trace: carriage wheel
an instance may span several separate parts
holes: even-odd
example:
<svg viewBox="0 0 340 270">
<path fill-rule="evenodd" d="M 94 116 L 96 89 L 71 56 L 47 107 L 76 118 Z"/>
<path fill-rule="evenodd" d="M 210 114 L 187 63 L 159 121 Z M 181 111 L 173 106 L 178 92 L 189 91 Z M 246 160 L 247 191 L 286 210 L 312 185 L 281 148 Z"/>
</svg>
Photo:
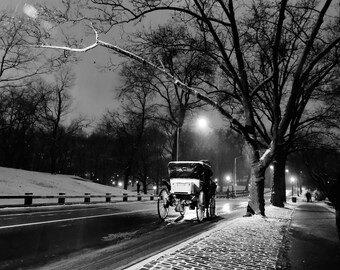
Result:
<svg viewBox="0 0 340 270">
<path fill-rule="evenodd" d="M 213 197 L 211 197 L 209 205 L 209 217 L 211 218 L 215 217 L 216 209 L 216 203 L 214 195 Z"/>
<path fill-rule="evenodd" d="M 168 199 L 169 195 L 166 189 L 162 189 L 159 194 L 157 205 L 158 207 L 158 212 L 159 218 L 163 221 L 164 221 L 168 214 L 169 210 L 169 206 Z"/>
<path fill-rule="evenodd" d="M 197 219 L 200 223 L 204 218 L 205 212 L 205 199 L 204 192 L 202 191 L 200 191 L 198 196 L 197 203 L 196 211 Z"/>
</svg>

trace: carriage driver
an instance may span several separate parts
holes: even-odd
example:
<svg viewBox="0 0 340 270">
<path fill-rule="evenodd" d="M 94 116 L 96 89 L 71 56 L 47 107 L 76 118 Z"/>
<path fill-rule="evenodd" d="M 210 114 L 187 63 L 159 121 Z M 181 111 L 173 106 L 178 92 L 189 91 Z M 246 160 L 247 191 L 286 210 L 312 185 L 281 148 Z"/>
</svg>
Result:
<svg viewBox="0 0 340 270">
<path fill-rule="evenodd" d="M 215 182 L 212 179 L 212 171 L 210 170 L 206 170 L 206 171 L 202 173 L 201 181 L 200 183 L 202 187 L 202 189 L 205 195 L 205 207 L 208 208 L 211 197 L 215 195 L 217 186 Z"/>
</svg>

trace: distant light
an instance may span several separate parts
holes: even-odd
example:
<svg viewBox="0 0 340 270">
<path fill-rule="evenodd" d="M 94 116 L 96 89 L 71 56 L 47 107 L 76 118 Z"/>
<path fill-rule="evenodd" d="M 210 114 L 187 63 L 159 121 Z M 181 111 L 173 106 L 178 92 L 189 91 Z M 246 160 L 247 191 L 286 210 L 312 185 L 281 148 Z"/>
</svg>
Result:
<svg viewBox="0 0 340 270">
<path fill-rule="evenodd" d="M 289 173 L 289 170 L 287 169 L 284 171 L 287 173 Z"/>
<path fill-rule="evenodd" d="M 118 186 L 121 187 L 122 186 L 122 182 L 118 182 Z"/>
<path fill-rule="evenodd" d="M 202 129 L 206 129 L 208 126 L 208 120 L 206 118 L 202 117 L 201 117 L 197 119 L 197 124 L 198 128 Z"/>
<path fill-rule="evenodd" d="M 117 183 L 114 181 L 112 181 L 112 184 L 115 185 Z"/>
<path fill-rule="evenodd" d="M 293 177 L 291 177 L 290 180 L 292 183 L 295 182 L 295 178 Z"/>
<path fill-rule="evenodd" d="M 272 165 L 269 166 L 271 170 L 274 170 L 274 166 Z"/>
<path fill-rule="evenodd" d="M 228 174 L 226 177 L 226 181 L 228 181 L 228 183 L 231 179 L 231 178 Z"/>
<path fill-rule="evenodd" d="M 156 190 L 156 186 L 153 186 L 153 189 Z"/>
</svg>

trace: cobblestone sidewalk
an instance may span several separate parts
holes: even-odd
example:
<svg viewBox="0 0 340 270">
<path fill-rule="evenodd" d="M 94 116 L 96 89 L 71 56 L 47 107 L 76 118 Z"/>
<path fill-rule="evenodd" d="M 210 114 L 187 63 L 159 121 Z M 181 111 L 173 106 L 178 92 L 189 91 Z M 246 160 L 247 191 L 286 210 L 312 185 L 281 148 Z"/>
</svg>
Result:
<svg viewBox="0 0 340 270">
<path fill-rule="evenodd" d="M 247 218 L 238 218 L 230 222 L 224 222 L 214 229 L 200 235 L 170 250 L 141 263 L 129 268 L 129 269 L 152 270 L 181 270 L 186 269 L 201 270 L 212 269 L 210 270 L 233 269 L 276 269 L 279 252 L 283 242 L 283 238 L 291 221 L 294 207 L 287 204 L 287 208 L 278 208 L 271 206 L 266 206 L 266 217 L 259 216 L 255 216 Z"/>
</svg>

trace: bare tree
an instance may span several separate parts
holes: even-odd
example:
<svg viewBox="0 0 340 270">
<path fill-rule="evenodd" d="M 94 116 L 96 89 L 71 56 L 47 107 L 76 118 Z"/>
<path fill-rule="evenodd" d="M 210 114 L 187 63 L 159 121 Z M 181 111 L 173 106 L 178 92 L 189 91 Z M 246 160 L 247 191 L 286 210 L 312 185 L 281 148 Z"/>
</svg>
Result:
<svg viewBox="0 0 340 270">
<path fill-rule="evenodd" d="M 105 115 L 100 125 L 102 130 L 105 130 L 125 139 L 128 138 L 132 138 L 130 142 L 124 144 L 126 155 L 126 162 L 124 162 L 124 189 L 127 189 L 131 173 L 136 160 L 136 156 L 138 151 L 141 146 L 146 127 L 150 124 L 151 118 L 155 111 L 155 107 L 152 102 L 154 95 L 149 86 L 150 73 L 139 65 L 133 64 L 129 65 L 125 64 L 120 73 L 124 82 L 123 86 L 119 89 L 119 97 L 124 105 L 121 113 L 114 111 L 109 112 Z"/>
<path fill-rule="evenodd" d="M 43 120 L 40 129 L 50 138 L 50 147 L 49 151 L 50 157 L 50 172 L 54 174 L 57 173 L 57 164 L 59 144 L 66 135 L 74 133 L 86 125 L 87 121 L 84 117 L 80 117 L 71 121 L 66 128 L 67 123 L 66 122 L 72 112 L 72 98 L 69 93 L 68 90 L 73 86 L 75 78 L 70 66 L 61 65 L 59 72 L 56 73 L 54 77 L 54 82 L 50 83 L 46 83 L 42 90 L 46 92 L 46 96 L 44 110 L 41 116 Z"/>
<path fill-rule="evenodd" d="M 2 122 L 0 128 L 4 133 L 11 133 L 15 132 L 18 136 L 19 129 L 23 137 L 20 139 L 21 149 L 19 143 L 9 144 L 5 135 L 1 143 L 7 148 L 15 145 L 19 152 L 24 156 L 24 151 L 29 144 L 28 134 L 32 133 L 39 118 L 37 113 L 41 108 L 43 97 L 42 93 L 38 92 L 36 87 L 40 80 L 39 76 L 52 72 L 56 68 L 56 64 L 65 60 L 64 53 L 58 52 L 44 51 L 35 49 L 30 45 L 35 44 L 42 34 L 37 24 L 27 17 L 17 16 L 9 10 L 0 10 L 0 104 L 4 105 L 0 111 Z M 18 155 L 17 151 L 9 151 L 6 158 L 8 162 L 11 155 Z M 20 166 L 15 165 L 11 162 L 11 166 Z M 21 164 L 22 167 L 30 166 Z M 15 136 L 10 137 L 14 140 Z"/>
<path fill-rule="evenodd" d="M 3 88 L 0 94 L 0 137 L 1 157 L 1 163 L 6 166 L 11 167 L 15 167 L 29 169 L 30 165 L 29 159 L 32 151 L 31 148 L 31 144 L 38 121 L 39 122 L 44 100 L 45 98 L 37 86 L 39 79 L 36 79 L 34 83 L 25 82 L 26 86 L 20 87 L 8 86 Z"/>
<path fill-rule="evenodd" d="M 37 43 L 37 38 L 40 39 L 42 35 L 41 31 L 33 21 L 26 17 L 15 17 L 11 16 L 12 13 L 8 10 L 4 10 L 0 12 L 0 57 L 0 89 L 13 84 L 21 85 L 25 83 L 24 79 L 26 79 L 49 72 L 54 69 L 59 62 L 64 60 L 64 54 L 56 54 L 46 53 L 43 51 L 34 49 L 31 45 Z"/>
<path fill-rule="evenodd" d="M 173 21 L 149 30 L 144 30 L 136 33 L 131 43 L 129 50 L 133 51 L 144 57 L 160 64 L 165 71 L 177 78 L 190 87 L 204 91 L 213 80 L 214 68 L 212 61 L 206 56 L 204 52 L 191 50 L 187 43 L 199 42 L 194 35 L 187 31 L 186 27 L 177 24 Z M 174 81 L 164 76 L 164 73 L 156 69 L 146 69 L 147 76 L 136 76 L 135 80 L 140 80 L 148 84 L 148 87 L 159 97 L 154 100 L 157 109 L 157 113 L 154 117 L 169 134 L 169 146 L 167 150 L 171 155 L 172 160 L 176 160 L 179 156 L 177 144 L 183 125 L 189 113 L 205 105 L 173 82 Z M 145 69 L 143 65 L 136 63 L 136 69 Z"/>
<path fill-rule="evenodd" d="M 67 46 L 52 46 L 45 44 L 38 47 L 81 52 L 85 52 L 100 45 L 145 64 L 162 72 L 179 87 L 217 109 L 231 124 L 233 129 L 243 135 L 247 148 L 247 152 L 251 166 L 250 198 L 247 209 L 247 216 L 257 213 L 264 215 L 264 178 L 265 170 L 273 159 L 278 159 L 285 141 L 293 138 L 304 120 L 312 94 L 333 79 L 334 70 L 338 63 L 340 35 L 338 26 L 339 18 L 331 14 L 331 0 L 320 3 L 314 0 L 290 2 L 286 0 L 276 3 L 269 1 L 255 1 L 235 4 L 233 0 L 225 1 L 176 1 L 172 0 L 162 1 L 137 1 L 133 0 L 124 2 L 114 0 L 107 3 L 95 0 L 89 1 L 78 1 L 77 5 L 72 6 L 73 0 L 67 2 L 68 8 L 56 14 L 59 23 L 79 19 L 79 14 L 91 20 L 107 30 L 118 24 L 141 21 L 156 12 L 166 10 L 193 31 L 197 31 L 211 50 L 206 50 L 206 54 L 214 61 L 224 78 L 223 84 L 218 87 L 216 97 L 209 97 L 204 93 L 192 88 L 161 66 L 111 44 L 100 40 L 97 31 L 94 43 L 84 48 L 71 48 Z M 95 12 L 82 13 L 81 8 L 96 10 Z M 280 183 L 274 183 L 274 188 L 279 187 Z M 77 18 L 71 18 L 75 13 Z"/>
<path fill-rule="evenodd" d="M 164 176 L 167 168 L 164 156 L 164 146 L 166 142 L 166 136 L 159 129 L 157 124 L 154 124 L 147 127 L 144 134 L 143 138 L 143 142 L 140 146 L 137 154 L 135 175 L 139 181 L 143 184 L 143 191 L 146 195 L 148 185 L 150 184 L 158 186 L 161 184 L 161 177 Z"/>
</svg>

